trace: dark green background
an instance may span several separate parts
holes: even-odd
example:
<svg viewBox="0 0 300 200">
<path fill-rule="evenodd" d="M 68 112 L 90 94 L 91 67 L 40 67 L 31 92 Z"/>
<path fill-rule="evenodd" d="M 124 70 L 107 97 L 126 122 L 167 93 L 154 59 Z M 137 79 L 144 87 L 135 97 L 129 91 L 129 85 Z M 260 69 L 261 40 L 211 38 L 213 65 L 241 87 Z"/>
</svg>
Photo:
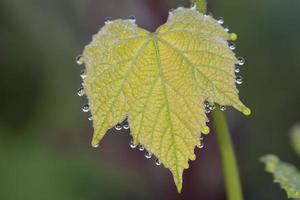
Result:
<svg viewBox="0 0 300 200">
<path fill-rule="evenodd" d="M 165 21 L 169 9 L 181 4 L 187 6 L 187 1 L 135 0 L 0 0 L 0 191 L 0 200 L 66 200 L 161 199 L 165 200 L 188 199 L 221 200 L 225 198 L 221 167 L 216 139 L 213 131 L 205 140 L 205 148 L 197 151 L 197 159 L 184 174 L 183 194 L 178 195 L 169 171 L 154 164 L 154 159 L 146 160 L 141 152 L 129 149 L 128 144 L 130 137 L 127 131 L 120 133 L 109 132 L 98 149 L 91 149 L 90 144 L 93 129 L 80 108 L 86 99 L 76 97 L 76 91 L 80 83 L 79 73 L 81 69 L 75 64 L 74 59 L 102 25 L 105 17 L 126 18 L 130 15 L 135 15 L 140 26 L 152 30 Z M 245 80 L 243 85 L 239 86 L 241 98 L 253 111 L 253 116 L 247 117 L 230 108 L 227 112 L 240 166 L 242 182 L 246 200 L 279 200 L 286 199 L 285 193 L 275 184 L 271 183 L 271 176 L 263 171 L 263 165 L 257 161 L 261 155 L 272 152 L 278 154 L 282 159 L 293 163 L 300 167 L 300 160 L 292 150 L 289 144 L 288 131 L 300 118 L 300 11 L 300 0 L 215 0 L 209 2 L 209 9 L 216 16 L 222 16 L 232 31 L 239 35 L 237 54 L 245 57 L 246 63 L 241 73 Z"/>
</svg>

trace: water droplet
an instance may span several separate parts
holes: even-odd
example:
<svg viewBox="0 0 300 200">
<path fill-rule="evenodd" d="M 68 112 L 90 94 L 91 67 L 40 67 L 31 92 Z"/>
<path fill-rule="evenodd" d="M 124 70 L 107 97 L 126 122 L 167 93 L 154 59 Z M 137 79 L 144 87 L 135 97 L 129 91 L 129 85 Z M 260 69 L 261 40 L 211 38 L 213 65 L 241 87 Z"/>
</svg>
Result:
<svg viewBox="0 0 300 200">
<path fill-rule="evenodd" d="M 83 79 L 85 79 L 87 75 L 86 74 L 85 70 L 82 70 L 80 74 L 80 77 Z"/>
<path fill-rule="evenodd" d="M 205 107 L 209 107 L 210 105 L 208 101 L 204 101 L 204 105 Z"/>
<path fill-rule="evenodd" d="M 204 14 L 204 20 L 206 20 L 210 18 L 211 17 L 207 14 Z"/>
<path fill-rule="evenodd" d="M 82 108 L 82 111 L 85 112 L 89 112 L 90 109 L 88 104 L 84 104 Z"/>
<path fill-rule="evenodd" d="M 224 30 L 225 32 L 229 32 L 229 27 L 228 26 L 224 26 Z"/>
<path fill-rule="evenodd" d="M 135 146 L 134 142 L 132 138 L 129 143 L 130 148 L 135 149 L 136 148 L 136 144 Z"/>
<path fill-rule="evenodd" d="M 208 114 L 211 112 L 210 108 L 205 108 L 205 113 Z"/>
<path fill-rule="evenodd" d="M 122 125 L 120 124 L 118 124 L 115 126 L 115 130 L 119 131 L 122 130 Z"/>
<path fill-rule="evenodd" d="M 138 148 L 139 151 L 144 151 L 145 148 L 143 147 L 145 146 L 139 145 Z"/>
<path fill-rule="evenodd" d="M 88 118 L 89 121 L 93 121 L 93 117 L 91 116 L 89 117 Z"/>
<path fill-rule="evenodd" d="M 204 148 L 204 142 L 201 142 L 200 146 L 199 147 L 200 149 Z"/>
<path fill-rule="evenodd" d="M 152 157 L 152 153 L 148 152 L 145 152 L 145 158 L 150 159 Z"/>
<path fill-rule="evenodd" d="M 92 146 L 95 148 L 99 147 L 99 144 L 96 144 Z"/>
<path fill-rule="evenodd" d="M 243 78 L 241 76 L 237 76 L 236 79 L 236 83 L 240 85 L 241 84 L 243 83 Z"/>
<path fill-rule="evenodd" d="M 136 17 L 132 15 L 130 16 L 129 17 L 129 21 L 133 23 L 137 22 L 136 21 Z"/>
<path fill-rule="evenodd" d="M 211 111 L 215 109 L 217 107 L 214 105 L 209 105 L 209 108 Z"/>
<path fill-rule="evenodd" d="M 105 24 L 110 24 L 112 21 L 113 20 L 112 17 L 106 17 L 105 20 Z"/>
<path fill-rule="evenodd" d="M 238 65 L 242 66 L 243 65 L 245 64 L 245 59 L 242 57 L 238 57 L 237 60 L 238 61 Z"/>
<path fill-rule="evenodd" d="M 220 106 L 220 110 L 222 111 L 226 111 L 226 107 L 224 106 Z"/>
<path fill-rule="evenodd" d="M 76 62 L 78 65 L 82 65 L 83 64 L 82 55 L 78 55 L 76 58 Z"/>
<path fill-rule="evenodd" d="M 80 87 L 77 92 L 77 95 L 81 97 L 84 95 L 84 88 L 82 87 Z"/>
<path fill-rule="evenodd" d="M 190 7 L 192 10 L 196 10 L 197 8 L 197 4 L 194 2 L 192 2 Z"/>
<path fill-rule="evenodd" d="M 128 130 L 130 128 L 128 122 L 125 122 L 123 125 L 123 129 Z"/>
<path fill-rule="evenodd" d="M 239 73 L 240 71 L 240 69 L 237 65 L 235 68 L 235 73 Z"/>
<path fill-rule="evenodd" d="M 201 136 L 200 139 L 200 141 L 203 141 L 204 139 L 205 138 Z"/>
<path fill-rule="evenodd" d="M 158 167 L 159 165 L 160 167 L 161 163 L 159 159 L 157 159 L 156 158 L 155 163 Z"/>
<path fill-rule="evenodd" d="M 231 50 L 235 50 L 236 48 L 236 47 L 235 43 L 231 42 L 229 44 L 229 49 Z"/>
<path fill-rule="evenodd" d="M 224 19 L 222 17 L 218 17 L 217 20 L 217 21 L 220 25 L 224 24 Z"/>
</svg>

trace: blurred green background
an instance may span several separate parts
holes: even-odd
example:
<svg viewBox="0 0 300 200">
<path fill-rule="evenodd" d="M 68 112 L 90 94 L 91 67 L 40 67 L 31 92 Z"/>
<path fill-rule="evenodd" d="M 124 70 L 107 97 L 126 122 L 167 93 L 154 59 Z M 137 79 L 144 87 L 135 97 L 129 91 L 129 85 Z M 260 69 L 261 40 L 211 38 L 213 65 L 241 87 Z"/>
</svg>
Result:
<svg viewBox="0 0 300 200">
<path fill-rule="evenodd" d="M 0 143 L 0 200 L 68 200 L 161 199 L 165 200 L 186 199 L 225 200 L 225 194 L 216 138 L 213 132 L 205 138 L 205 148 L 196 151 L 197 159 L 184 174 L 183 194 L 178 195 L 169 171 L 154 164 L 154 159 L 146 160 L 143 154 L 128 147 L 130 137 L 127 130 L 120 133 L 109 132 L 98 149 L 91 149 L 90 142 L 93 131 L 86 114 L 81 113 L 81 105 L 87 100 L 77 97 L 76 91 L 80 84 L 80 68 L 75 64 L 74 59 L 90 41 L 92 34 L 96 33 L 103 24 L 105 17 L 126 18 L 131 15 L 135 15 L 140 26 L 152 30 L 165 21 L 169 9 L 181 5 L 188 6 L 188 2 L 181 0 L 51 0 L 0 0 Z M 276 153 L 284 160 L 294 163 L 300 168 L 300 160 L 290 148 L 288 134 L 289 128 L 300 120 L 300 0 L 210 0 L 208 9 L 216 16 L 222 16 L 232 31 L 239 35 L 237 54 L 246 58 L 246 65 L 242 67 L 241 74 L 245 80 L 243 85 L 239 86 L 241 98 L 253 111 L 252 117 L 246 117 L 231 108 L 227 112 L 240 166 L 242 182 L 246 200 L 286 199 L 285 193 L 275 184 L 271 183 L 271 176 L 263 171 L 263 166 L 257 159 L 265 153 Z"/>
</svg>

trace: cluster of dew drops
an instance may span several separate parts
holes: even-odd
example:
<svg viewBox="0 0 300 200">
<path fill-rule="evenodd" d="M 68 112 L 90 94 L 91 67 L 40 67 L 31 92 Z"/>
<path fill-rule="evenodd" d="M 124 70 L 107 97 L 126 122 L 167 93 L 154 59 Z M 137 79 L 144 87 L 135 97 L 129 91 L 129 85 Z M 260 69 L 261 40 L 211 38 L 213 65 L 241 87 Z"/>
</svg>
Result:
<svg viewBox="0 0 300 200">
<path fill-rule="evenodd" d="M 237 63 L 236 63 L 234 71 L 236 75 L 235 80 L 236 84 L 240 85 L 243 83 L 243 79 L 242 76 L 238 75 L 240 72 L 240 67 L 244 65 L 245 63 L 245 59 L 242 57 L 237 57 Z M 224 25 L 224 19 L 221 17 L 216 18 L 216 19 L 219 24 L 223 26 L 225 32 L 229 32 L 230 29 L 229 28 L 227 25 Z M 230 41 L 229 41 L 228 45 L 229 49 L 233 51 L 236 49 L 236 45 L 234 42 Z M 198 9 L 197 8 L 196 2 L 191 4 L 191 9 L 194 10 Z M 205 17 L 210 18 L 208 17 L 213 17 L 212 13 L 208 12 L 208 13 L 204 15 Z M 219 108 L 223 111 L 225 111 L 227 109 L 223 106 L 222 106 Z M 209 108 L 214 108 L 212 107 L 208 107 L 207 112 L 209 112 Z"/>
<path fill-rule="evenodd" d="M 77 91 L 77 95 L 80 97 L 84 96 L 85 95 L 84 90 L 84 82 L 86 77 L 86 73 L 85 70 L 82 70 L 80 74 L 82 81 L 81 85 Z M 122 123 L 118 123 L 114 128 L 116 131 L 129 130 L 130 130 L 130 128 L 127 117 L 126 118 Z M 137 149 L 142 152 L 146 149 L 145 148 L 144 146 L 140 144 L 136 146 L 133 141 L 133 139 L 131 139 L 129 143 L 130 148 L 133 149 Z M 84 113 L 88 113 L 90 110 L 90 108 L 88 103 L 87 103 L 82 106 L 82 110 Z M 80 55 L 79 54 L 76 58 L 76 63 L 79 65 L 83 65 L 82 56 Z M 145 151 L 145 155 L 144 153 L 146 159 L 151 159 L 152 157 L 152 153 Z M 155 162 L 156 165 L 160 167 L 161 163 L 159 159 L 156 159 Z M 93 119 L 92 116 L 88 117 L 89 122 L 90 121 L 94 120 Z M 129 18 L 132 19 L 133 17 Z"/>
<path fill-rule="evenodd" d="M 235 82 L 239 85 L 243 83 L 243 79 L 240 75 L 236 75 L 240 72 L 240 67 L 244 65 L 245 61 L 243 57 L 238 57 L 237 60 L 234 71 L 236 74 Z M 81 79 L 82 77 L 82 82 L 77 92 L 77 95 L 81 97 L 85 95 L 84 90 L 84 81 L 86 77 L 86 73 L 83 69 L 80 74 Z M 126 130 L 130 130 L 129 124 L 127 118 L 123 121 L 124 122 L 118 124 L 114 127 L 116 131 L 122 131 L 122 129 Z M 144 146 L 140 144 L 136 146 L 133 141 L 133 139 L 131 139 L 129 143 L 129 147 L 132 149 L 138 149 L 138 151 L 142 152 L 146 149 L 145 148 Z M 208 114 L 216 108 L 215 104 L 211 104 L 207 101 L 205 101 L 204 104 L 205 109 L 205 113 Z M 224 20 L 221 16 L 216 19 L 220 25 L 223 25 L 224 29 L 225 32 L 229 32 L 229 27 L 225 25 L 224 24 Z M 88 103 L 87 103 L 82 106 L 82 111 L 86 113 L 90 112 L 90 108 Z M 233 51 L 236 49 L 236 44 L 231 41 L 229 41 L 228 45 L 229 49 Z M 79 65 L 83 65 L 82 57 L 83 56 L 79 55 L 76 58 L 76 63 Z M 152 153 L 145 151 L 145 155 L 144 153 L 146 159 L 151 159 L 152 157 Z M 105 24 L 109 24 L 114 20 L 110 17 L 105 18 Z M 129 20 L 133 23 L 137 22 L 135 16 L 130 16 Z M 200 141 L 201 141 L 199 148 L 204 148 L 203 137 L 200 137 Z M 159 159 L 155 159 L 155 163 L 158 167 L 161 163 Z M 224 106 L 219 106 L 220 111 L 226 111 L 226 107 Z M 196 9 L 196 5 L 197 4 L 193 3 L 191 5 L 191 9 L 195 10 Z M 205 14 L 205 17 L 212 17 L 212 13 L 207 13 L 209 14 Z M 92 116 L 90 116 L 87 120 L 92 121 L 93 120 Z M 207 119 L 207 122 L 209 122 L 209 119 Z M 169 10 L 172 11 L 173 9 Z"/>
</svg>

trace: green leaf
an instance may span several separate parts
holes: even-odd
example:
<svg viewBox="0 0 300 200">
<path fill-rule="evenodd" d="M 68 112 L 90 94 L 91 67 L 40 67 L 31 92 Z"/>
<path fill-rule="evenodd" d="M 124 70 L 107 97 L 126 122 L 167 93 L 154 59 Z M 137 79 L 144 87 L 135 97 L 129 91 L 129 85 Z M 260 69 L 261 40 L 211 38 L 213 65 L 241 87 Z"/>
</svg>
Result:
<svg viewBox="0 0 300 200">
<path fill-rule="evenodd" d="M 297 169 L 297 168 L 290 164 L 285 162 L 280 161 L 278 157 L 274 155 L 267 155 L 260 158 L 261 162 L 265 163 L 266 168 L 264 169 L 268 172 L 272 173 L 274 178 L 274 182 L 279 183 L 281 187 L 282 188 L 287 192 L 288 198 L 300 198 L 300 173 Z"/>
<path fill-rule="evenodd" d="M 216 20 L 193 9 L 178 8 L 170 13 L 169 19 L 155 33 L 151 33 L 137 26 L 133 20 L 116 20 L 108 23 L 94 36 L 92 41 L 85 49 L 81 61 L 86 64 L 86 78 L 84 82 L 84 89 L 88 98 L 93 119 L 94 133 L 92 145 L 96 147 L 108 129 L 121 122 L 127 115 L 135 145 L 140 143 L 160 160 L 162 164 L 172 172 L 178 191 L 182 190 L 182 172 L 189 166 L 188 162 L 195 159 L 194 149 L 196 145 L 200 146 L 201 132 L 206 134 L 210 131 L 206 124 L 207 118 L 203 104 L 205 100 L 223 105 L 230 105 L 248 115 L 250 111 L 239 99 L 235 83 L 234 66 L 239 62 L 228 46 L 227 40 L 236 39 L 236 35 L 227 33 L 224 29 Z"/>
<path fill-rule="evenodd" d="M 297 124 L 293 126 L 290 132 L 290 138 L 292 146 L 298 155 L 300 156 L 300 124 Z"/>
</svg>

